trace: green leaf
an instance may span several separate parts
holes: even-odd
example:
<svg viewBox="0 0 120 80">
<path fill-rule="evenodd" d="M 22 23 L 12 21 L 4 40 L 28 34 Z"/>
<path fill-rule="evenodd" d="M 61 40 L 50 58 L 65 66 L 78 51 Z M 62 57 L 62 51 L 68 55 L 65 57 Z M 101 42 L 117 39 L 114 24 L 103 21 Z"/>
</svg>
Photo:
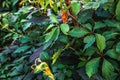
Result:
<svg viewBox="0 0 120 80">
<path fill-rule="evenodd" d="M 61 24 L 60 27 L 62 32 L 66 35 L 69 33 L 67 33 L 69 30 L 69 25 L 67 24 Z"/>
<path fill-rule="evenodd" d="M 116 60 L 120 61 L 120 54 L 119 53 L 115 53 L 117 52 L 113 49 L 111 49 L 107 51 L 106 54 L 108 56 L 114 59 L 118 59 Z"/>
<path fill-rule="evenodd" d="M 31 6 L 23 6 L 23 7 L 19 9 L 19 11 L 14 14 L 21 14 L 22 11 L 24 14 L 29 12 L 35 7 Z"/>
<path fill-rule="evenodd" d="M 91 32 L 92 30 L 92 25 L 90 23 L 86 23 L 88 24 L 85 24 L 86 28 L 90 30 Z"/>
<path fill-rule="evenodd" d="M 89 2 L 83 6 L 85 9 L 95 9 L 96 10 L 100 5 L 100 3 L 96 2 Z"/>
<path fill-rule="evenodd" d="M 7 18 L 3 18 L 2 20 L 3 24 L 9 24 L 9 22 Z"/>
<path fill-rule="evenodd" d="M 120 6 L 120 0 L 119 0 L 117 4 L 116 11 L 116 17 L 120 22 L 120 8 L 119 10 Z"/>
<path fill-rule="evenodd" d="M 85 52 L 85 55 L 90 56 L 92 56 L 96 51 L 96 47 L 90 46 L 92 47 L 87 48 Z"/>
<path fill-rule="evenodd" d="M 65 73 L 65 74 L 67 77 L 71 77 L 72 73 L 72 71 L 71 70 L 67 70 Z"/>
<path fill-rule="evenodd" d="M 63 43 L 68 43 L 69 42 L 68 37 L 69 36 L 64 35 L 60 35 L 59 40 Z"/>
<path fill-rule="evenodd" d="M 120 53 L 120 41 L 118 44 L 117 42 L 116 48 L 116 52 L 119 53 Z"/>
<path fill-rule="evenodd" d="M 31 41 L 31 38 L 27 36 L 25 36 L 21 38 L 20 42 L 23 43 L 23 44 L 28 42 Z"/>
<path fill-rule="evenodd" d="M 56 27 L 51 30 L 53 31 L 51 31 L 45 35 L 45 42 L 47 42 L 53 37 L 54 33 L 57 28 Z"/>
<path fill-rule="evenodd" d="M 23 31 L 24 31 L 30 27 L 31 25 L 31 23 L 25 23 L 23 26 Z"/>
<path fill-rule="evenodd" d="M 54 24 L 50 24 L 45 31 L 45 32 L 49 30 L 54 26 L 56 26 Z"/>
<path fill-rule="evenodd" d="M 58 38 L 60 33 L 60 29 L 61 28 L 57 27 L 54 33 L 53 37 L 54 39 L 54 43 Z"/>
<path fill-rule="evenodd" d="M 86 43 L 85 47 L 84 45 L 84 50 L 91 46 L 95 41 L 95 39 L 94 35 L 91 35 L 84 38 L 84 43 Z"/>
<path fill-rule="evenodd" d="M 50 40 L 43 45 L 43 50 L 47 49 L 52 43 L 54 39 L 52 37 Z"/>
<path fill-rule="evenodd" d="M 19 34 L 14 34 L 13 37 L 14 40 L 18 40 L 16 39 L 19 38 Z"/>
<path fill-rule="evenodd" d="M 82 37 L 88 34 L 89 33 L 86 29 L 77 27 L 76 27 L 72 29 L 69 33 L 70 36 L 78 38 Z"/>
<path fill-rule="evenodd" d="M 30 48 L 31 47 L 26 45 L 21 47 L 20 46 L 17 50 L 16 49 L 14 53 L 18 53 L 23 52 Z"/>
<path fill-rule="evenodd" d="M 103 49 L 104 50 L 106 46 L 106 42 L 105 37 L 99 34 L 96 34 L 96 38 L 97 46 L 101 53 L 102 51 L 103 53 Z"/>
<path fill-rule="evenodd" d="M 72 10 L 75 15 L 77 15 L 79 12 L 81 8 L 81 7 L 80 3 L 76 2 L 72 2 L 74 3 L 71 3 Z"/>
<path fill-rule="evenodd" d="M 63 64 L 57 64 L 57 68 L 60 69 L 64 69 L 65 67 L 65 65 Z"/>
<path fill-rule="evenodd" d="M 103 37 L 104 36 L 106 40 L 113 39 L 115 39 L 118 34 L 117 32 L 111 31 L 107 31 L 103 33 Z"/>
<path fill-rule="evenodd" d="M 106 26 L 104 23 L 100 22 L 95 22 L 94 30 L 97 29 L 98 29 L 102 28 Z"/>
<path fill-rule="evenodd" d="M 43 61 L 50 60 L 50 57 L 47 52 L 41 52 L 40 55 L 40 59 Z"/>
<path fill-rule="evenodd" d="M 14 7 L 17 3 L 19 0 L 12 0 L 12 6 Z"/>
<path fill-rule="evenodd" d="M 52 59 L 52 61 L 53 59 L 52 64 L 54 64 L 60 55 L 63 50 L 64 49 L 59 49 L 58 51 L 53 54 Z"/>
<path fill-rule="evenodd" d="M 113 74 L 114 68 L 112 64 L 108 61 L 105 59 L 104 60 L 102 66 L 102 75 L 108 80 L 110 80 L 110 78 Z"/>
<path fill-rule="evenodd" d="M 65 47 L 60 49 L 56 52 L 53 54 L 52 59 L 52 61 L 53 59 L 52 64 L 54 64 L 62 52 L 69 47 L 70 44 L 68 43 Z"/>
<path fill-rule="evenodd" d="M 54 15 L 52 15 L 51 14 L 50 19 L 53 23 L 58 23 L 58 20 L 56 16 Z"/>
<path fill-rule="evenodd" d="M 100 59 L 101 58 L 95 58 L 91 60 L 86 64 L 85 68 L 86 66 L 86 72 L 89 78 L 93 75 L 97 73 L 99 65 Z"/>
<path fill-rule="evenodd" d="M 105 20 L 104 23 L 109 27 L 119 27 L 120 25 L 120 23 L 118 21 L 114 20 Z"/>
<path fill-rule="evenodd" d="M 78 16 L 78 22 L 81 23 L 82 22 L 83 23 L 92 18 L 93 12 L 90 10 L 87 10 L 80 12 Z"/>
</svg>

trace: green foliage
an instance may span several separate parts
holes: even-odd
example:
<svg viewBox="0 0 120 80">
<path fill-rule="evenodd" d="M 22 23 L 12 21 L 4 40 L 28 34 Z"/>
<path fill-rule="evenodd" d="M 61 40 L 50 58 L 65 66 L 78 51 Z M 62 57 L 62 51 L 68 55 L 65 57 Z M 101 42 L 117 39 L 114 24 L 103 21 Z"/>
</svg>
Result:
<svg viewBox="0 0 120 80">
<path fill-rule="evenodd" d="M 120 22 L 120 14 L 119 16 L 120 12 L 120 8 L 119 10 L 120 5 L 120 1 L 118 1 L 116 11 L 116 17 Z"/>
<path fill-rule="evenodd" d="M 114 72 L 114 67 L 113 66 L 110 62 L 105 59 L 104 60 L 102 66 L 102 72 L 104 77 L 108 80 L 112 78 L 112 75 L 114 75 L 113 70 Z"/>
<path fill-rule="evenodd" d="M 85 49 L 89 48 L 95 41 L 95 37 L 92 35 L 88 36 L 87 35 L 84 39 L 84 43 L 86 43 L 85 47 L 83 48 Z"/>
<path fill-rule="evenodd" d="M 62 32 L 67 35 L 67 33 L 69 30 L 69 25 L 67 24 L 61 24 L 60 27 Z"/>
<path fill-rule="evenodd" d="M 100 35 L 101 34 L 96 34 L 96 38 L 97 46 L 101 53 L 102 51 L 103 53 L 103 49 L 104 50 L 106 46 L 106 42 L 104 36 Z"/>
<path fill-rule="evenodd" d="M 79 13 L 81 6 L 79 3 L 75 2 L 74 1 L 71 5 L 72 9 L 74 14 L 77 15 Z"/>
<path fill-rule="evenodd" d="M 100 59 L 101 58 L 95 58 L 91 60 L 86 64 L 86 72 L 89 77 L 90 77 L 95 74 L 97 73 L 99 65 Z"/>
<path fill-rule="evenodd" d="M 76 27 L 72 29 L 69 33 L 70 36 L 78 38 L 82 37 L 88 34 L 89 33 L 86 29 L 78 27 Z"/>
<path fill-rule="evenodd" d="M 80 0 L 82 1 L 76 0 L 67 0 L 72 2 L 70 4 L 64 0 L 4 0 L 0 1 L 0 11 L 2 11 L 0 14 L 0 43 L 1 41 L 0 50 L 0 80 L 50 80 L 49 75 L 50 75 L 46 67 L 42 72 L 40 64 L 41 61 L 47 63 L 51 71 L 54 76 L 55 80 L 120 80 L 120 40 L 119 35 L 120 37 L 120 10 L 119 8 L 120 4 L 120 0 Z M 40 61 L 36 61 L 39 57 Z M 33 71 L 38 73 L 35 74 L 34 75 Z M 36 70 L 33 69 L 37 66 Z M 41 66 L 44 67 L 46 66 Z"/>
</svg>

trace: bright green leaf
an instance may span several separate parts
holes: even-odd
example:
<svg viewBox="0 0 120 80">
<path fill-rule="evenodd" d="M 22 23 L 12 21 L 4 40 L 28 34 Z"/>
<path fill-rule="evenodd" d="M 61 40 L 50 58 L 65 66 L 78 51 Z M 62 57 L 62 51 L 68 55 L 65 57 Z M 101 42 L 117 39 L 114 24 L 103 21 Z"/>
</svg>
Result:
<svg viewBox="0 0 120 80">
<path fill-rule="evenodd" d="M 53 23 L 58 23 L 58 20 L 56 16 L 54 15 L 52 15 L 51 14 L 50 19 Z"/>
<path fill-rule="evenodd" d="M 105 37 L 99 34 L 96 34 L 96 40 L 97 46 L 101 53 L 102 51 L 103 53 L 103 49 L 104 50 L 106 46 L 106 42 Z"/>
<path fill-rule="evenodd" d="M 60 27 L 62 32 L 67 35 L 67 33 L 69 30 L 69 25 L 67 24 L 61 24 Z"/>
<path fill-rule="evenodd" d="M 97 73 L 99 65 L 100 59 L 101 58 L 95 58 L 91 60 L 86 64 L 85 68 L 86 66 L 86 72 L 89 78 L 93 75 Z"/>
<path fill-rule="evenodd" d="M 116 17 L 120 22 L 120 8 L 119 10 L 120 6 L 120 0 L 119 0 L 117 4 L 116 11 Z"/>
<path fill-rule="evenodd" d="M 71 5 L 73 13 L 76 15 L 79 13 L 81 7 L 80 3 L 75 2 L 74 1 Z"/>
<path fill-rule="evenodd" d="M 9 24 L 9 22 L 7 18 L 3 18 L 2 20 L 3 24 Z"/>
<path fill-rule="evenodd" d="M 60 33 L 60 29 L 61 28 L 57 27 L 54 33 L 53 37 L 54 39 L 54 43 L 58 38 Z"/>
<path fill-rule="evenodd" d="M 63 50 L 64 49 L 60 49 L 55 53 L 53 54 L 52 59 L 53 59 L 52 64 L 54 64 L 60 55 Z"/>
<path fill-rule="evenodd" d="M 45 36 L 45 42 L 47 42 L 53 37 L 54 33 L 57 28 L 53 28 L 51 32 L 47 33 Z"/>
</svg>

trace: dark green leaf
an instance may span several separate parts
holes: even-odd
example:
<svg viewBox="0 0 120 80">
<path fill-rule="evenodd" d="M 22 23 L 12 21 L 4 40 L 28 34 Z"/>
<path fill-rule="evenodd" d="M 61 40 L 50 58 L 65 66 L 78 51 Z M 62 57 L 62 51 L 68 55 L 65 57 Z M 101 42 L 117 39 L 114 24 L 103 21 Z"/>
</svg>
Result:
<svg viewBox="0 0 120 80">
<path fill-rule="evenodd" d="M 85 52 L 85 55 L 90 56 L 92 56 L 96 51 L 96 47 L 94 47 L 90 46 L 92 47 L 87 48 Z"/>
<path fill-rule="evenodd" d="M 106 54 L 107 55 L 112 58 L 114 59 L 118 59 L 116 60 L 120 61 L 120 54 L 119 53 L 115 53 L 117 52 L 113 49 L 111 49 L 107 51 Z"/>
<path fill-rule="evenodd" d="M 110 80 L 112 75 L 113 75 L 114 68 L 112 64 L 108 61 L 105 59 L 104 60 L 102 66 L 102 75 L 108 80 Z"/>
<path fill-rule="evenodd" d="M 116 39 L 114 38 L 119 34 L 116 32 L 111 31 L 107 31 L 103 33 L 103 37 L 104 36 L 106 40 L 112 39 Z"/>
<path fill-rule="evenodd" d="M 78 17 L 78 21 L 79 23 L 84 22 L 85 22 L 91 18 L 92 18 L 93 12 L 89 10 L 85 10 L 87 11 L 81 11 L 83 12 L 79 13 Z"/>
<path fill-rule="evenodd" d="M 72 73 L 72 71 L 68 70 L 65 72 L 65 74 L 67 77 L 71 77 Z"/>
<path fill-rule="evenodd" d="M 40 59 L 43 61 L 50 60 L 50 57 L 47 52 L 41 52 L 40 55 Z"/>
<path fill-rule="evenodd" d="M 116 52 L 119 53 L 120 53 L 120 42 L 118 42 L 116 46 Z"/>
<path fill-rule="evenodd" d="M 69 39 L 68 41 L 68 36 L 64 35 L 61 35 L 59 38 L 60 41 L 64 43 L 68 43 Z"/>
<path fill-rule="evenodd" d="M 97 29 L 98 29 L 102 28 L 106 26 L 104 23 L 100 22 L 95 22 L 94 30 Z"/>
</svg>

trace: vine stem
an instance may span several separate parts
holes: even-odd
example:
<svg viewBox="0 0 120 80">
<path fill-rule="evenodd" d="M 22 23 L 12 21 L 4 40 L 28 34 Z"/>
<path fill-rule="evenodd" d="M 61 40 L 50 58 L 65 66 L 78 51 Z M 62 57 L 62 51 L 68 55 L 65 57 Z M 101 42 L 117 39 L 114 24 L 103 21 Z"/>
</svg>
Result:
<svg viewBox="0 0 120 80">
<path fill-rule="evenodd" d="M 69 9 L 69 11 L 71 18 L 72 16 L 72 20 L 75 26 L 79 26 L 78 22 L 76 17 L 73 13 L 71 5 L 71 0 L 65 0 L 66 5 L 70 8 Z M 69 6 L 70 6 L 71 7 L 69 7 Z"/>
</svg>

